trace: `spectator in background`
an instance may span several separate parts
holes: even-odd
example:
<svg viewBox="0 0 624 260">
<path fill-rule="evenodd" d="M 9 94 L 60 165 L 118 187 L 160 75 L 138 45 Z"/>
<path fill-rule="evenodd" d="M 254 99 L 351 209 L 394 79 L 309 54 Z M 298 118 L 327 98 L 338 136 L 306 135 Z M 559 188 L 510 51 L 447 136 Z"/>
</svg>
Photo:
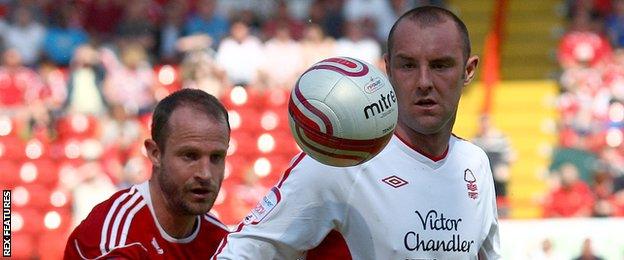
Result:
<svg viewBox="0 0 624 260">
<path fill-rule="evenodd" d="M 540 243 L 540 246 L 538 251 L 534 252 L 529 255 L 529 259 L 534 260 L 560 260 L 564 258 L 553 250 L 553 244 L 550 239 L 546 238 Z"/>
<path fill-rule="evenodd" d="M 81 29 L 79 24 L 72 24 L 72 22 L 76 20 L 77 12 L 76 7 L 68 4 L 59 6 L 58 11 L 55 11 L 56 15 L 52 26 L 48 28 L 46 36 L 45 36 L 43 48 L 45 56 L 58 66 L 67 66 L 69 63 L 76 48 L 88 41 L 88 35 Z"/>
<path fill-rule="evenodd" d="M 10 49 L 14 49 L 18 51 L 21 57 L 22 63 L 27 66 L 34 66 L 38 60 L 46 33 L 46 28 L 35 20 L 30 9 L 22 6 L 17 6 L 14 12 L 13 22 L 8 27 L 5 34 L 3 35 L 5 47 Z"/>
<path fill-rule="evenodd" d="M 559 64 L 565 69 L 577 67 L 582 63 L 586 63 L 592 66 L 602 63 L 611 56 L 611 47 L 607 38 L 603 37 L 596 28 L 597 21 L 593 19 L 589 13 L 582 12 L 575 16 L 569 29 L 562 37 L 558 49 L 558 56 Z"/>
<path fill-rule="evenodd" d="M 216 62 L 214 58 L 214 52 L 210 47 L 212 42 L 209 36 L 205 35 L 195 35 L 191 36 L 187 36 L 179 40 L 177 45 L 179 51 L 185 54 L 181 65 L 181 72 L 183 79 L 183 88 L 190 88 L 202 90 L 216 97 L 221 97 L 226 86 L 227 79 L 224 71 Z"/>
<path fill-rule="evenodd" d="M 574 258 L 573 260 L 602 260 L 603 258 L 596 255 L 593 250 L 591 243 L 592 243 L 590 238 L 586 238 L 583 242 L 580 255 Z"/>
<path fill-rule="evenodd" d="M 127 2 L 122 18 L 117 27 L 116 37 L 118 38 L 121 48 L 125 48 L 125 45 L 130 45 L 139 44 L 144 50 L 150 50 L 155 46 L 156 26 L 154 21 L 150 20 L 150 13 L 152 6 L 151 7 L 152 2 L 149 0 L 135 0 Z"/>
<path fill-rule="evenodd" d="M 303 65 L 304 68 L 308 68 L 315 63 L 324 59 L 329 58 L 335 56 L 335 41 L 333 38 L 325 36 L 323 29 L 319 25 L 311 23 L 312 24 L 308 24 L 304 32 L 304 37 L 301 42 Z"/>
<path fill-rule="evenodd" d="M 565 163 L 559 167 L 558 175 L 560 182 L 557 186 L 551 188 L 551 190 L 547 196 L 544 205 L 544 217 L 550 218 L 561 217 L 589 217 L 591 216 L 594 203 L 593 195 L 588 185 L 578 178 L 578 169 L 572 163 Z"/>
<path fill-rule="evenodd" d="M 291 38 L 289 27 L 284 24 L 276 28 L 275 36 L 266 42 L 264 46 L 264 54 L 266 57 L 261 69 L 264 85 L 269 88 L 279 88 L 290 89 L 294 86 L 295 82 L 303 69 L 303 58 L 301 48 L 301 44 Z"/>
<path fill-rule="evenodd" d="M 347 0 L 343 9 L 345 17 L 348 23 L 352 23 L 357 22 L 362 23 L 363 30 L 364 35 L 380 40 L 386 38 L 394 22 L 402 13 L 397 15 L 392 8 L 390 1 L 384 0 Z M 408 8 L 406 11 L 412 8 Z"/>
<path fill-rule="evenodd" d="M 314 0 L 309 8 L 309 22 L 319 24 L 327 35 L 335 39 L 342 37 L 343 33 L 343 27 L 345 20 L 342 9 L 343 9 L 343 1 Z"/>
<path fill-rule="evenodd" d="M 39 101 L 40 95 L 44 88 L 44 85 L 35 71 L 25 66 L 20 52 L 16 49 L 9 48 L 2 53 L 2 65 L 0 68 L 0 105 L 4 111 L 13 110 L 16 112 L 33 105 Z"/>
<path fill-rule="evenodd" d="M 474 144 L 482 148 L 488 156 L 490 165 L 494 180 L 494 185 L 497 199 L 498 211 L 499 216 L 504 217 L 508 217 L 509 205 L 507 201 L 507 185 L 510 174 L 510 165 L 515 159 L 515 155 L 506 135 L 499 130 L 492 124 L 490 116 L 486 115 L 481 115 L 479 127 L 476 137 L 472 140 Z"/>
<path fill-rule="evenodd" d="M 234 85 L 240 85 L 244 86 L 255 83 L 258 78 L 258 72 L 264 60 L 263 46 L 259 39 L 249 33 L 249 29 L 248 25 L 241 21 L 233 21 L 230 36 L 224 39 L 220 44 L 217 50 L 216 59 L 218 65 L 224 69 L 230 83 Z"/>
<path fill-rule="evenodd" d="M 607 17 L 606 22 L 606 30 L 611 40 L 611 42 L 615 48 L 624 48 L 624 0 L 613 0 L 613 8 L 611 14 Z"/>
<path fill-rule="evenodd" d="M 159 28 L 158 36 L 158 48 L 161 62 L 164 63 L 177 62 L 177 54 L 178 54 L 176 46 L 178 39 L 182 36 L 184 23 L 186 16 L 185 16 L 188 8 L 186 0 L 173 0 L 166 3 L 163 9 L 165 10 L 164 15 L 164 20 Z"/>
<path fill-rule="evenodd" d="M 266 20 L 262 28 L 265 39 L 275 38 L 277 33 L 280 29 L 285 27 L 289 32 L 292 39 L 299 41 L 303 36 L 303 32 L 305 27 L 303 23 L 291 15 L 288 7 L 288 3 L 284 0 L 278 0 L 274 13 L 270 18 L 271 19 Z"/>
<path fill-rule="evenodd" d="M 82 45 L 76 49 L 72 59 L 69 71 L 69 76 L 67 88 L 67 95 L 64 103 L 62 112 L 72 114 L 76 113 L 90 115 L 103 116 L 109 113 L 109 102 L 104 92 L 103 86 L 103 82 L 105 78 L 105 71 L 100 59 L 98 51 L 89 45 Z"/>
<path fill-rule="evenodd" d="M 151 111 L 155 102 L 155 74 L 148 60 L 147 53 L 143 46 L 139 44 L 131 44 L 122 47 L 119 61 L 115 55 L 110 49 L 102 49 L 101 54 L 101 58 L 106 69 L 106 77 L 104 83 L 104 87 L 107 98 L 114 105 L 119 105 L 123 107 L 127 113 L 134 116 L 138 115 L 142 115 Z"/>
<path fill-rule="evenodd" d="M 208 34 L 213 40 L 213 48 L 217 46 L 220 42 L 227 34 L 230 26 L 228 20 L 220 14 L 216 12 L 216 7 L 217 3 L 216 0 L 198 0 L 195 11 L 187 20 L 184 27 L 185 35 L 189 35 L 201 33 Z"/>
<path fill-rule="evenodd" d="M 90 35 L 90 38 L 94 40 L 97 43 L 107 42 L 112 39 L 113 35 L 116 31 L 118 23 L 122 19 L 124 11 L 124 4 L 128 2 L 124 0 L 94 0 L 90 1 L 87 1 L 84 10 L 84 14 L 83 16 L 85 28 Z"/>
<path fill-rule="evenodd" d="M 365 34 L 364 28 L 365 24 L 361 21 L 350 21 L 345 24 L 345 35 L 336 41 L 336 54 L 339 56 L 346 56 L 360 59 L 376 66 L 379 64 L 381 56 L 381 47 L 379 43 Z"/>
<path fill-rule="evenodd" d="M 65 180 L 69 181 L 64 183 L 65 187 L 64 188 L 71 191 L 73 199 L 72 221 L 72 227 L 76 226 L 86 218 L 91 210 L 98 204 L 105 200 L 118 190 L 103 170 L 101 164 L 97 161 L 88 161 L 77 168 L 75 172 L 71 172 L 73 176 L 65 176 Z"/>
</svg>

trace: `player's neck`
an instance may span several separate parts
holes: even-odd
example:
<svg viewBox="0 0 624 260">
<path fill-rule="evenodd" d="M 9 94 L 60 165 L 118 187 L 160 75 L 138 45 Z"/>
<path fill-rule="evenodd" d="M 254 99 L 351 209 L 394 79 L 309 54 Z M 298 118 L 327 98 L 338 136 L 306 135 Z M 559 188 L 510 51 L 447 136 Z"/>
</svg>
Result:
<svg viewBox="0 0 624 260">
<path fill-rule="evenodd" d="M 157 221 L 167 234 L 174 238 L 178 239 L 187 237 L 192 234 L 193 231 L 196 224 L 197 217 L 192 215 L 186 215 L 178 214 L 168 206 L 165 196 L 162 192 L 159 192 L 159 188 L 157 183 L 151 180 L 149 182 L 150 193 L 155 216 Z"/>
<path fill-rule="evenodd" d="M 442 131 L 437 133 L 431 134 L 422 134 L 415 131 L 406 127 L 402 127 L 398 125 L 394 133 L 399 136 L 402 140 L 415 149 L 420 153 L 430 158 L 438 158 L 442 157 L 446 152 L 448 148 L 451 131 Z"/>
</svg>

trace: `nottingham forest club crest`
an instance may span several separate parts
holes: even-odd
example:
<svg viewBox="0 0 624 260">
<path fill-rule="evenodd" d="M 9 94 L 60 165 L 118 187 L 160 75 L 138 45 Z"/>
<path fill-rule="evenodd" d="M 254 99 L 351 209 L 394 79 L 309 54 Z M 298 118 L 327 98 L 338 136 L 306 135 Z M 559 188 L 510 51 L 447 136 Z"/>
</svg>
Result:
<svg viewBox="0 0 624 260">
<path fill-rule="evenodd" d="M 464 172 L 464 179 L 467 184 L 468 196 L 469 198 L 473 199 L 477 199 L 478 197 L 478 188 L 476 183 L 476 179 L 474 175 L 470 169 L 466 169 Z"/>
</svg>

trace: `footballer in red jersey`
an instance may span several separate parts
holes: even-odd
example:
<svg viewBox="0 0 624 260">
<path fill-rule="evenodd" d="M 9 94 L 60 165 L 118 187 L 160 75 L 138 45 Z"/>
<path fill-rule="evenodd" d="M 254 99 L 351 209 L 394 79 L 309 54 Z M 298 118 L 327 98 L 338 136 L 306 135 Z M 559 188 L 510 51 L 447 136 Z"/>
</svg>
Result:
<svg viewBox="0 0 624 260">
<path fill-rule="evenodd" d="M 213 216 L 208 213 L 213 205 L 219 191 L 224 175 L 225 156 L 229 143 L 230 129 L 226 110 L 216 98 L 199 90 L 185 89 L 174 93 L 161 101 L 156 107 L 152 120 L 151 139 L 145 140 L 145 147 L 153 166 L 153 172 L 150 180 L 119 192 L 95 207 L 88 216 L 73 232 L 68 240 L 65 251 L 65 259 L 78 259 L 113 258 L 136 259 L 142 258 L 157 259 L 207 259 L 213 254 L 222 238 L 228 233 L 227 228 Z"/>
</svg>

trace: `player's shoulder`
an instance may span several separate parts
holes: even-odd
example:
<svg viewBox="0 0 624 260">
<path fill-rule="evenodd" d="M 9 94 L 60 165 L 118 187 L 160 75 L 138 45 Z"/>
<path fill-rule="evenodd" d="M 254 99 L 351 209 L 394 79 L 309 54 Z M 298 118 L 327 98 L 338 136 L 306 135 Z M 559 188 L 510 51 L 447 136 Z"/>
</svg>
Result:
<svg viewBox="0 0 624 260">
<path fill-rule="evenodd" d="M 308 187 L 313 186 L 324 186 L 328 184 L 337 182 L 339 178 L 344 177 L 357 166 L 351 167 L 336 167 L 323 164 L 314 159 L 308 155 L 302 152 L 294 157 L 291 161 L 289 167 L 284 172 L 277 186 L 281 187 L 284 182 L 295 183 L 299 183 Z"/>
<path fill-rule="evenodd" d="M 458 136 L 454 134 L 452 134 L 451 139 L 452 144 L 455 151 L 463 155 L 468 155 L 471 157 L 475 158 L 476 155 L 480 159 L 487 159 L 487 156 L 484 150 L 470 141 L 464 138 Z"/>
<path fill-rule="evenodd" d="M 112 233 L 121 233 L 122 238 L 127 232 L 131 225 L 121 225 L 124 223 L 136 223 L 131 219 L 141 210 L 145 204 L 141 195 L 135 185 L 132 188 L 121 190 L 112 195 L 111 197 L 95 206 L 89 214 L 73 231 L 68 240 L 66 250 L 66 254 L 71 254 L 75 253 L 83 256 L 93 257 L 105 254 L 118 247 L 118 241 L 112 237 L 118 238 Z M 144 223 L 150 218 L 143 217 L 144 219 L 138 222 Z"/>
<path fill-rule="evenodd" d="M 128 199 L 133 196 L 139 196 L 136 188 L 132 187 L 133 188 L 124 189 L 119 191 L 115 193 L 110 197 L 106 200 L 98 204 L 94 207 L 86 218 L 81 222 L 80 226 L 87 224 L 95 224 L 104 222 L 107 216 L 116 205 L 121 204 L 124 200 Z"/>
<path fill-rule="evenodd" d="M 229 232 L 231 230 L 214 215 L 212 213 L 208 212 L 209 213 L 204 214 L 201 216 L 202 226 L 220 233 L 222 232 L 225 234 Z"/>
</svg>

